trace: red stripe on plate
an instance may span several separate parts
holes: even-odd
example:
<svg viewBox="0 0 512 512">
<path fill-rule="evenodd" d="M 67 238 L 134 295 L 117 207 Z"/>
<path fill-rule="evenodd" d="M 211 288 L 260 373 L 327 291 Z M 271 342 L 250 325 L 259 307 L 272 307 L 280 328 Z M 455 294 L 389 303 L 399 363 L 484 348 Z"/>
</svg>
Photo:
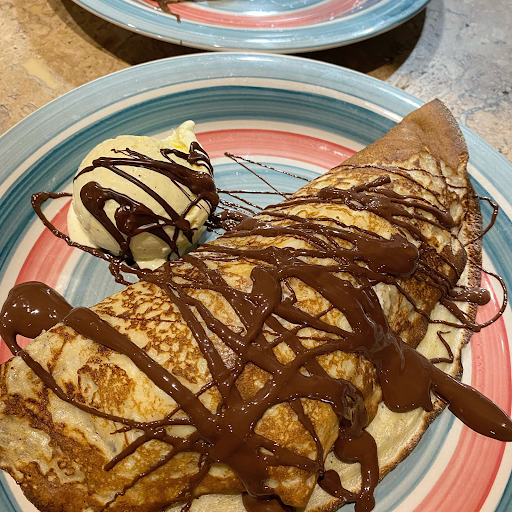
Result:
<svg viewBox="0 0 512 512">
<path fill-rule="evenodd" d="M 195 5 L 191 2 L 170 5 L 171 12 L 184 18 L 186 21 L 224 27 L 251 28 L 268 28 L 299 27 L 333 20 L 342 16 L 360 4 L 360 0 L 332 0 L 317 4 L 303 10 L 292 10 L 281 14 L 267 15 L 263 12 L 256 12 L 250 15 L 246 13 L 234 13 L 230 11 L 213 11 L 204 9 L 199 5 Z M 158 7 L 158 3 L 150 0 L 142 0 L 153 7 Z"/>
<path fill-rule="evenodd" d="M 229 129 L 205 132 L 197 134 L 198 139 L 212 159 L 219 158 L 227 151 L 238 156 L 263 155 L 271 157 L 278 157 L 319 166 L 327 170 L 334 168 L 356 152 L 342 145 L 327 141 L 311 136 L 275 130 L 251 129 Z"/>
<path fill-rule="evenodd" d="M 487 438 L 472 431 L 464 426 L 453 455 L 435 485 L 414 512 L 478 512 L 487 498 L 498 473 L 505 449 L 505 443 Z M 498 321 L 473 336 L 471 340 L 472 364 L 472 376 L 471 385 L 495 402 L 510 416 L 511 411 L 512 397 L 512 382 L 510 356 L 510 349 L 504 320 L 501 317 Z M 479 309 L 477 318 L 480 323 L 492 317 L 499 307 L 497 299 L 488 277 L 484 274 L 481 285 L 492 292 L 492 299 L 489 304 Z"/>
<path fill-rule="evenodd" d="M 15 284 L 31 281 L 41 281 L 53 288 L 57 285 L 60 276 L 71 254 L 74 249 L 70 247 L 62 240 L 56 237 L 48 230 L 44 229 L 30 251 L 19 273 Z M 60 231 L 67 232 L 67 214 L 71 201 L 68 201 L 51 221 Z M 13 356 L 3 342 L 0 346 L 0 364 Z M 19 346 L 25 347 L 29 344 L 30 340 L 19 336 L 18 339 Z"/>
</svg>

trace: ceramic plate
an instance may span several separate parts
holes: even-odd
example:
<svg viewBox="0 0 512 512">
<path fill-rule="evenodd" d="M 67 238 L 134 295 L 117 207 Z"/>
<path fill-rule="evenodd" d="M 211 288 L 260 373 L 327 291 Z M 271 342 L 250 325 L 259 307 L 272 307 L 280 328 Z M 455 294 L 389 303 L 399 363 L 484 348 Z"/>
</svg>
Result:
<svg viewBox="0 0 512 512">
<path fill-rule="evenodd" d="M 30 205 L 30 193 L 42 190 L 62 191 L 69 188 L 73 174 L 85 154 L 100 141 L 121 134 L 153 135 L 166 133 L 188 118 L 196 120 L 198 137 L 213 159 L 219 188 L 260 188 L 261 184 L 224 155 L 226 151 L 287 171 L 310 178 L 338 164 L 356 150 L 385 134 L 403 116 L 421 105 L 421 101 L 389 85 L 360 74 L 329 65 L 298 58 L 257 54 L 210 53 L 154 62 L 107 76 L 73 91 L 37 111 L 0 138 L 0 223 L 3 232 L 0 241 L 0 301 L 4 300 L 14 283 L 38 279 L 56 288 L 74 305 L 92 305 L 118 289 L 103 262 L 68 246 L 43 230 Z M 375 512 L 508 512 L 512 509 L 512 446 L 473 433 L 446 411 L 437 419 L 411 455 L 377 487 Z M 479 194 L 493 197 L 502 207 L 496 226 L 485 239 L 485 265 L 512 283 L 512 257 L 508 248 L 512 224 L 512 191 L 499 185 L 511 181 L 512 165 L 472 132 L 464 129 L 470 151 L 472 179 Z M 478 388 L 510 414 L 512 393 L 510 343 L 506 333 L 512 324 L 509 311 L 504 318 L 474 337 L 465 353 L 464 381 Z M 0 477 L 0 511 L 5 512 L 33 512 L 16 485 L 4 475 Z M 61 229 L 66 229 L 67 200 L 51 203 L 46 212 Z M 299 188 L 296 178 L 263 170 L 282 191 Z M 494 304 L 482 309 L 481 316 L 490 317 Z M 0 350 L 1 362 L 9 356 L 5 347 Z M 262 202 L 275 201 L 274 196 L 261 196 Z M 485 286 L 499 288 L 486 280 Z M 490 214 L 483 202 L 485 216 Z"/>
<path fill-rule="evenodd" d="M 148 36 L 182 45 L 211 50 L 252 50 L 289 53 L 311 51 L 349 44 L 384 32 L 409 19 L 426 5 L 429 0 L 217 0 L 193 1 L 170 5 L 171 11 L 181 17 L 180 24 L 175 17 L 158 10 L 156 0 L 73 0 L 78 4 L 96 15 L 125 28 Z"/>
</svg>

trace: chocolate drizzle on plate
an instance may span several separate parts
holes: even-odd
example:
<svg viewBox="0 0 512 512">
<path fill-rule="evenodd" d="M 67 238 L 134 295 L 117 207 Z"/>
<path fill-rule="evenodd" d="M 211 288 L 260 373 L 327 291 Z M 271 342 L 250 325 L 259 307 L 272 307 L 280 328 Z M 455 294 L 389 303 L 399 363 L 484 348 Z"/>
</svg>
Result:
<svg viewBox="0 0 512 512">
<path fill-rule="evenodd" d="M 427 411 L 433 410 L 432 393 L 447 404 L 452 412 L 474 430 L 495 439 L 512 442 L 512 421 L 501 409 L 477 391 L 447 375 L 399 337 L 390 326 L 374 287 L 382 282 L 404 292 L 403 281 L 420 275 L 426 287 L 436 290 L 439 302 L 447 307 L 460 323 L 455 326 L 477 332 L 481 327 L 456 304 L 468 300 L 482 304 L 490 298 L 479 289 L 455 288 L 464 266 L 431 247 L 418 224 L 449 232 L 455 223 L 447 210 L 420 197 L 399 194 L 392 187 L 391 173 L 411 180 L 402 169 L 387 170 L 371 181 L 344 189 L 329 187 L 290 198 L 266 209 L 254 218 L 247 217 L 219 239 L 151 273 L 140 271 L 143 280 L 158 286 L 180 312 L 205 358 L 212 381 L 207 386 L 217 388 L 221 401 L 212 412 L 187 387 L 123 335 L 90 310 L 70 307 L 41 284 L 28 283 L 13 289 L 2 310 L 0 332 L 15 355 L 20 355 L 41 379 L 65 401 L 144 433 L 106 466 L 107 471 L 150 439 L 159 439 L 172 447 L 168 455 L 137 477 L 105 506 L 180 452 L 195 451 L 201 455 L 196 472 L 179 495 L 188 510 L 198 486 L 215 463 L 224 463 L 234 471 L 246 490 L 242 501 L 249 512 L 274 512 L 284 509 L 269 482 L 269 467 L 292 466 L 317 475 L 320 487 L 337 498 L 356 503 L 356 512 L 368 512 L 374 508 L 373 492 L 379 478 L 376 442 L 366 429 L 370 420 L 362 393 L 351 382 L 331 377 L 320 363 L 318 357 L 338 350 L 363 356 L 375 366 L 386 406 L 394 412 L 406 412 L 420 407 Z M 187 418 L 175 419 L 176 409 L 159 422 L 138 423 L 93 410 L 67 397 L 47 372 L 16 345 L 16 334 L 34 334 L 60 321 L 84 336 L 129 357 L 156 386 L 173 398 Z M 329 404 L 339 420 L 339 432 L 333 451 L 340 460 L 361 465 L 362 487 L 357 493 L 344 489 L 337 473 L 324 467 L 324 449 L 303 406 L 302 399 L 313 399 Z M 269 407 L 288 402 L 317 445 L 316 458 L 304 457 L 255 432 L 255 427 Z M 336 205 L 357 212 L 370 212 L 396 228 L 390 238 L 325 217 L 304 217 L 291 213 L 291 208 L 316 205 Z M 234 330 L 220 321 L 195 293 L 205 289 L 228 302 L 244 329 Z M 230 286 L 217 265 L 239 260 L 252 265 L 250 289 L 244 291 Z M 299 306 L 291 281 L 299 280 L 331 305 L 313 315 Z M 269 376 L 253 396 L 244 398 L 236 384 L 248 364 L 263 370 Z M 48 296 L 52 296 L 55 309 L 49 308 L 48 318 L 25 332 L 21 327 Z M 186 438 L 171 437 L 164 428 L 177 423 L 195 426 L 195 431 Z M 233 364 L 224 361 L 216 349 L 210 332 L 235 354 Z M 273 349 L 284 342 L 293 354 L 291 361 L 282 362 Z M 347 320 L 350 330 L 328 321 L 327 312 L 335 311 Z M 299 332 L 307 327 L 318 333 L 313 346 L 307 345 Z M 269 246 L 254 246 L 249 242 L 255 237 L 269 238 Z M 277 246 L 271 242 L 278 237 L 302 243 Z M 429 318 L 429 313 L 414 305 L 414 310 Z M 380 167 L 364 166 L 380 174 Z"/>
<path fill-rule="evenodd" d="M 177 22 L 181 24 L 181 19 L 180 15 L 173 12 L 171 10 L 168 5 L 172 3 L 177 3 L 184 0 L 156 0 L 157 3 L 160 10 L 175 17 Z"/>
<path fill-rule="evenodd" d="M 104 260 L 108 262 L 110 271 L 117 282 L 126 285 L 131 284 L 123 277 L 123 273 L 134 274 L 141 278 L 146 274 L 135 266 L 130 266 L 125 263 L 122 258 L 110 254 L 104 250 L 83 245 L 74 241 L 66 234 L 56 228 L 49 220 L 42 211 L 42 205 L 49 199 L 58 199 L 71 196 L 71 194 L 63 192 L 59 193 L 47 192 L 39 192 L 32 195 L 31 202 L 34 210 L 45 226 L 51 231 L 53 235 L 63 240 L 71 247 L 75 247 L 96 257 Z"/>
</svg>

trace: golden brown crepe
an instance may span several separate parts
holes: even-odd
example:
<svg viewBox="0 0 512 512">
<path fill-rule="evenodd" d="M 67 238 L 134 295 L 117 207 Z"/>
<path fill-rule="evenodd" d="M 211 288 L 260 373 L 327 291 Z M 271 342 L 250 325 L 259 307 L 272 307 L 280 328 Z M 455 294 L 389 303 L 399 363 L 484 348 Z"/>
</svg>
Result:
<svg viewBox="0 0 512 512">
<path fill-rule="evenodd" d="M 119 423 L 91 415 L 62 400 L 44 386 L 19 356 L 0 366 L 0 467 L 13 475 L 28 498 L 43 512 L 148 512 L 182 504 L 186 496 L 180 494 L 197 472 L 200 454 L 190 451 L 180 453 L 146 476 L 139 478 L 172 451 L 169 444 L 152 438 L 107 471 L 105 466 L 144 433 L 143 429 L 125 428 Z M 368 231 L 386 239 L 408 232 L 368 210 L 354 210 L 350 205 L 300 202 L 329 186 L 342 191 L 389 175 L 389 190 L 450 211 L 455 225 L 450 229 L 416 218 L 408 219 L 430 247 L 429 265 L 453 283 L 457 271 L 462 273 L 462 285 L 478 286 L 480 273 L 473 263 L 480 259 L 478 244 L 469 245 L 470 260 L 462 246 L 480 231 L 480 215 L 466 172 L 468 155 L 460 130 L 445 107 L 437 100 L 409 115 L 384 137 L 298 191 L 288 205 L 273 208 L 289 218 L 260 214 L 259 219 L 273 226 L 288 226 L 292 215 L 331 227 L 341 222 L 354 231 Z M 174 411 L 177 403 L 138 369 L 129 358 L 81 336 L 67 325 L 59 324 L 35 339 L 26 350 L 74 400 L 109 414 L 144 423 L 161 420 Z M 209 411 L 216 411 L 221 396 L 216 387 L 201 391 L 211 378 L 206 360 L 178 306 L 160 285 L 143 280 L 108 298 L 91 309 L 128 338 L 200 398 Z M 337 350 L 317 358 L 330 377 L 349 381 L 361 392 L 370 421 L 367 430 L 377 442 L 381 478 L 410 452 L 442 405 L 438 399 L 430 413 L 420 408 L 404 413 L 392 413 L 381 401 L 382 393 L 374 366 L 362 356 Z M 382 282 L 373 286 L 390 327 L 400 338 L 430 358 L 447 356 L 437 333 L 440 325 L 430 324 L 425 315 L 456 321 L 438 302 L 442 294 L 422 269 L 399 281 L 400 287 Z M 285 504 L 310 510 L 334 510 L 344 501 L 331 497 L 316 484 L 318 473 L 283 465 L 269 468 L 267 484 Z M 315 460 L 319 447 L 292 405 L 282 402 L 267 409 L 253 431 L 302 456 Z M 340 462 L 330 451 L 338 435 L 339 420 L 328 403 L 301 396 L 302 408 L 313 426 L 326 457 L 326 468 L 337 469 L 346 488 L 356 490 L 361 481 L 357 465 Z M 195 490 L 194 510 L 240 510 L 243 486 L 228 466 L 216 462 Z M 349 329 L 346 317 L 313 287 L 293 276 L 282 283 L 284 295 L 296 297 L 295 307 L 341 329 Z M 253 285 L 250 275 L 257 263 L 252 257 L 218 258 L 214 250 L 205 249 L 195 255 L 206 267 L 216 270 L 233 289 L 250 292 Z M 187 294 L 235 334 L 242 335 L 249 329 L 225 299 L 213 289 L 189 288 Z M 271 246 L 310 249 L 309 241 L 285 232 L 272 236 L 223 236 L 211 246 L 259 249 Z M 249 363 L 235 384 L 244 400 L 250 400 L 264 386 L 269 374 Z M 468 331 L 443 326 L 444 336 L 454 354 L 454 362 L 439 365 L 452 376 L 461 374 L 460 350 L 468 338 Z M 196 270 L 190 259 L 166 264 L 159 276 L 171 272 L 179 284 L 193 281 Z M 236 362 L 235 353 L 201 322 L 226 367 L 233 368 Z M 326 332 L 309 326 L 298 330 L 305 348 L 316 347 Z M 294 359 L 293 351 L 283 341 L 274 348 L 274 355 L 282 365 Z M 189 425 L 166 426 L 167 435 L 186 438 L 195 430 Z M 316 264 L 331 265 L 333 261 L 329 256 L 309 259 Z M 267 324 L 266 339 L 269 343 L 277 336 Z M 464 306 L 471 319 L 475 316 L 475 307 Z M 283 326 L 291 329 L 294 325 L 274 315 Z M 351 276 L 338 272 L 337 277 L 350 280 Z M 172 418 L 187 417 L 179 410 Z M 201 317 L 197 305 L 192 314 Z"/>
</svg>

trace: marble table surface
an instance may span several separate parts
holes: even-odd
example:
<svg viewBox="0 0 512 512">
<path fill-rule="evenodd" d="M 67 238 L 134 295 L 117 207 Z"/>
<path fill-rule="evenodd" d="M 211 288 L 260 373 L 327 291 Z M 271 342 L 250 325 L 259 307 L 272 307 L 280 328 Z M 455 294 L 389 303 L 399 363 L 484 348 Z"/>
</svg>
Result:
<svg viewBox="0 0 512 512">
<path fill-rule="evenodd" d="M 380 36 L 349 46 L 305 54 L 309 58 L 336 64 L 363 72 L 401 88 L 425 101 L 438 97 L 446 103 L 460 122 L 474 131 L 512 162 L 512 14 L 510 0 L 431 0 L 426 9 L 404 24 Z M 196 52 L 196 50 L 151 39 L 120 28 L 98 18 L 68 0 L 0 0 L 0 134 L 41 106 L 78 86 L 104 75 L 146 61 Z"/>
</svg>

